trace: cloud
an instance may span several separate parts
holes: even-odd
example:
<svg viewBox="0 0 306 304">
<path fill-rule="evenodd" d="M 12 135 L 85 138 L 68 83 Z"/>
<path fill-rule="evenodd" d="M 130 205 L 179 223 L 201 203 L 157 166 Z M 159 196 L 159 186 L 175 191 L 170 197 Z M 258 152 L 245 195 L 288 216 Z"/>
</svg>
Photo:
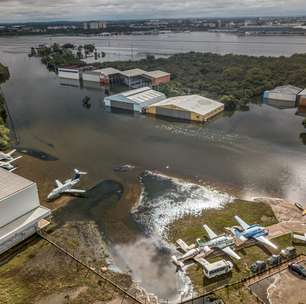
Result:
<svg viewBox="0 0 306 304">
<path fill-rule="evenodd" d="M 109 19 L 150 18 L 189 17 L 244 16 L 300 14 L 303 10 L 306 11 L 306 1 L 304 0 L 232 0 L 126 0 L 27 0 L 0 0 L 0 22 L 17 21 L 66 20 Z"/>
</svg>

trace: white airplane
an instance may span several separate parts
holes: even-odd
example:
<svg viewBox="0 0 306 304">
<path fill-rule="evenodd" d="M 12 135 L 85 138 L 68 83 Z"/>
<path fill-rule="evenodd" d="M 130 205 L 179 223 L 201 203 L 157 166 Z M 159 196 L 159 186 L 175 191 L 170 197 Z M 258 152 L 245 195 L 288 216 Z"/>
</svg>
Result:
<svg viewBox="0 0 306 304">
<path fill-rule="evenodd" d="M 212 251 L 208 246 L 198 247 L 197 246 L 197 249 L 195 244 L 190 245 L 190 246 L 186 244 L 183 240 L 180 239 L 176 241 L 176 242 L 179 247 L 184 253 L 184 254 L 178 257 L 174 255 L 171 258 L 173 262 L 180 270 L 184 270 L 185 262 L 186 261 L 192 259 L 193 259 L 197 262 L 199 262 L 198 258 L 199 259 L 206 256 L 212 252 Z"/>
<path fill-rule="evenodd" d="M 234 239 L 230 236 L 225 234 L 218 235 L 213 232 L 207 225 L 203 225 L 203 227 L 206 231 L 210 239 L 208 242 L 205 242 L 201 245 L 207 246 L 212 249 L 217 248 L 221 250 L 229 256 L 230 256 L 240 261 L 240 257 L 231 247 L 235 245 Z M 198 242 L 198 244 L 202 244 L 199 241 Z"/>
<path fill-rule="evenodd" d="M 84 193 L 86 192 L 85 190 L 73 189 L 73 186 L 80 182 L 80 178 L 82 174 L 83 175 L 87 174 L 87 172 L 82 172 L 76 169 L 74 169 L 74 176 L 70 179 L 66 180 L 63 184 L 59 180 L 55 180 L 56 188 L 53 189 L 49 194 L 47 198 L 48 200 L 52 200 L 58 198 L 60 195 L 65 193 L 70 194 Z"/>
<path fill-rule="evenodd" d="M 274 249 L 278 249 L 276 248 L 278 247 L 265 237 L 269 234 L 266 229 L 257 224 L 250 225 L 243 221 L 240 217 L 236 215 L 235 217 L 234 217 L 241 227 L 242 231 L 239 229 L 235 227 L 231 229 L 231 230 L 235 236 L 237 238 L 242 241 L 245 241 L 249 239 L 254 239 L 260 242 L 273 248 Z"/>
<path fill-rule="evenodd" d="M 14 158 L 8 161 L 0 161 L 0 167 L 9 171 L 10 172 L 12 172 L 18 168 L 11 164 L 13 163 L 13 162 L 21 158 L 23 156 L 19 156 L 19 157 Z"/>
<path fill-rule="evenodd" d="M 303 234 L 305 235 L 301 235 L 293 234 L 293 238 L 306 242 L 306 233 Z"/>
<path fill-rule="evenodd" d="M 0 161 L 2 160 L 9 161 L 13 160 L 13 155 L 16 151 L 16 149 L 15 149 L 7 153 L 5 153 L 0 151 Z"/>
</svg>

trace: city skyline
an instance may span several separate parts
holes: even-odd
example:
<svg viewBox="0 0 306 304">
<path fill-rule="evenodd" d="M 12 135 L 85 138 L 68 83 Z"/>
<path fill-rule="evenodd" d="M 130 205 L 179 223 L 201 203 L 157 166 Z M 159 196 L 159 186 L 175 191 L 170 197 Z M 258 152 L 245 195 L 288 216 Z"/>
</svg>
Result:
<svg viewBox="0 0 306 304">
<path fill-rule="evenodd" d="M 38 0 L 0 0 L 0 23 L 10 22 L 53 21 L 59 20 L 66 21 L 78 21 L 103 19 L 108 20 L 139 19 L 179 18 L 238 17 L 275 16 L 296 16 L 306 14 L 306 2 L 302 0 L 283 1 L 267 0 L 214 0 L 193 0 L 189 1 L 161 0 L 150 1 L 146 0 L 91 0 L 87 1 L 73 0 L 68 0 L 64 2 L 59 0 L 42 1 Z"/>
</svg>

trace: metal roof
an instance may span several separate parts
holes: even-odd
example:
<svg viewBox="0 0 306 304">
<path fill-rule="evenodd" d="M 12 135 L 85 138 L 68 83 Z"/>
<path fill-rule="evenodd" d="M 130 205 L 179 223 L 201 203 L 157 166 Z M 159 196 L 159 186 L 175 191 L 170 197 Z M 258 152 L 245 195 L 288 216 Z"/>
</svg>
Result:
<svg viewBox="0 0 306 304">
<path fill-rule="evenodd" d="M 110 67 L 108 68 L 99 69 L 92 71 L 94 72 L 101 73 L 105 75 L 120 74 L 121 72 L 120 70 Z"/>
<path fill-rule="evenodd" d="M 34 184 L 33 182 L 15 174 L 8 171 L 0 168 L 0 201 L 5 198 L 13 194 L 30 186 Z"/>
<path fill-rule="evenodd" d="M 145 71 L 144 76 L 147 76 L 153 78 L 159 78 L 163 77 L 168 76 L 171 74 L 160 70 L 155 70 L 157 71 L 152 71 L 146 72 Z"/>
<path fill-rule="evenodd" d="M 132 69 L 124 71 L 121 71 L 120 74 L 127 77 L 135 77 L 140 76 L 146 74 L 146 71 L 145 71 L 141 69 L 135 68 L 137 69 Z"/>
<path fill-rule="evenodd" d="M 187 111 L 197 113 L 201 115 L 205 115 L 213 111 L 222 106 L 224 106 L 223 104 L 217 101 L 198 95 L 184 95 L 186 96 L 182 96 L 172 97 L 151 105 L 150 107 L 174 106 Z"/>
<path fill-rule="evenodd" d="M 41 206 L 34 209 L 13 221 L 2 227 L 0 227 L 0 244 L 15 236 L 13 235 L 19 232 L 22 231 L 28 227 L 33 225 L 33 223 L 36 223 L 41 219 L 45 218 L 51 214 L 51 210 L 42 206 Z"/>
<path fill-rule="evenodd" d="M 306 89 L 305 89 L 301 91 L 298 95 L 306 95 Z"/>
<path fill-rule="evenodd" d="M 132 90 L 118 94 L 107 97 L 106 99 L 131 103 L 141 104 L 142 103 L 147 103 L 151 101 L 155 102 L 158 100 L 164 99 L 165 95 L 162 93 L 154 90 L 149 87 L 144 87 L 138 89 Z"/>
<path fill-rule="evenodd" d="M 304 89 L 290 85 L 285 85 L 283 86 L 279 86 L 273 89 L 268 91 L 270 93 L 275 93 L 290 94 L 296 95 L 302 91 Z"/>
</svg>

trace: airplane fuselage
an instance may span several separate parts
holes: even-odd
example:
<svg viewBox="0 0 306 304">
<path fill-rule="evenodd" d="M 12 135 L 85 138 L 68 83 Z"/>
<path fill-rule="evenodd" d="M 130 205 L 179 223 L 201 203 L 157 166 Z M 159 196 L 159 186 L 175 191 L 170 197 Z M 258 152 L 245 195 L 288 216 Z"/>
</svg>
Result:
<svg viewBox="0 0 306 304">
<path fill-rule="evenodd" d="M 251 226 L 246 230 L 242 232 L 241 233 L 242 236 L 248 239 L 251 238 L 255 238 L 262 236 L 266 236 L 268 235 L 268 231 L 262 227 L 261 227 L 258 225 L 255 225 Z"/>
<path fill-rule="evenodd" d="M 204 243 L 203 246 L 207 246 L 212 248 L 216 248 L 223 249 L 227 247 L 230 247 L 234 245 L 234 241 L 232 237 L 228 237 L 224 235 L 221 235 L 214 238 Z"/>
<path fill-rule="evenodd" d="M 7 170 L 11 170 L 15 168 L 14 167 L 12 164 L 3 162 L 0 162 L 0 167 Z"/>
<path fill-rule="evenodd" d="M 68 190 L 69 190 L 80 181 L 80 178 L 76 178 L 78 179 L 72 179 L 66 180 L 64 184 L 61 186 L 56 188 L 48 195 L 48 199 L 54 199 L 58 197 L 63 193 Z"/>
</svg>

